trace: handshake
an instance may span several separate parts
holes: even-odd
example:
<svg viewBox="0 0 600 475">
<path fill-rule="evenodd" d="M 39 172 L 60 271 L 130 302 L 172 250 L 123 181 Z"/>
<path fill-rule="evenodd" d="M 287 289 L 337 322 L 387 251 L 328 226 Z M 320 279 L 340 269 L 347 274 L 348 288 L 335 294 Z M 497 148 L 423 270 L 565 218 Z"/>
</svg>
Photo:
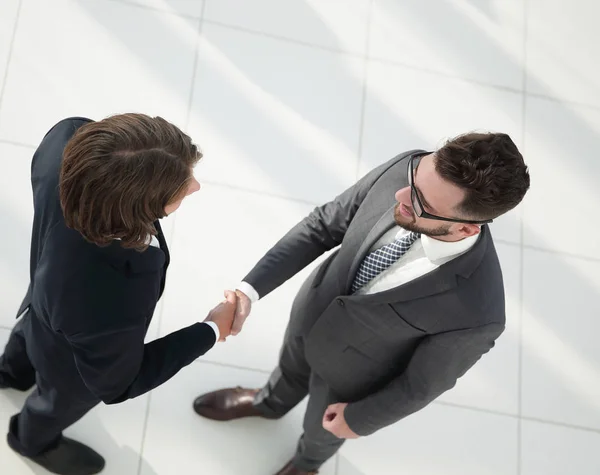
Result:
<svg viewBox="0 0 600 475">
<path fill-rule="evenodd" d="M 248 296 L 239 290 L 233 291 L 228 290 L 224 292 L 225 300 L 220 303 L 210 311 L 207 317 L 204 321 L 214 323 L 218 326 L 220 334 L 219 341 L 224 342 L 228 336 L 239 334 L 247 317 L 250 314 L 252 302 Z"/>
</svg>

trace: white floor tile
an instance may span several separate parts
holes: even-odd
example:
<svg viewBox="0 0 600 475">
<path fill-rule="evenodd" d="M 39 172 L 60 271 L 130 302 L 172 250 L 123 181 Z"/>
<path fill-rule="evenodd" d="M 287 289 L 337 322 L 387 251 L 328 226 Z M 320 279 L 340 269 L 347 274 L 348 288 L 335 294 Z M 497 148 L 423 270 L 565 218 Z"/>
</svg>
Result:
<svg viewBox="0 0 600 475">
<path fill-rule="evenodd" d="M 344 475 L 368 475 L 368 472 L 364 472 L 360 470 L 355 466 L 347 459 L 341 454 L 339 457 L 337 474 Z"/>
<path fill-rule="evenodd" d="M 440 400 L 470 407 L 476 407 L 514 415 L 518 415 L 519 382 L 518 378 L 519 366 L 520 289 L 520 264 L 521 252 L 518 247 L 505 244 L 496 244 L 503 272 L 506 297 L 506 314 L 507 322 L 505 331 L 497 341 L 495 347 L 458 381 L 456 387 L 441 397 Z"/>
<path fill-rule="evenodd" d="M 175 237 L 172 244 L 172 259 L 167 280 L 161 334 L 165 335 L 180 328 L 203 320 L 210 310 L 222 300 L 224 288 L 233 288 L 241 281 L 258 261 L 283 235 L 310 212 L 312 207 L 278 199 L 216 186 L 205 186 L 198 194 L 188 200 L 176 214 Z M 256 304 L 241 334 L 214 348 L 205 356 L 207 360 L 270 371 L 275 365 L 294 296 L 309 270 L 305 270 Z M 196 174 L 201 178 L 202 170 Z"/>
<path fill-rule="evenodd" d="M 520 94 L 470 84 L 463 81 L 410 70 L 403 67 L 371 62 L 368 73 L 368 88 L 365 112 L 363 140 L 360 173 L 364 174 L 376 166 L 407 150 L 421 148 L 432 150 L 442 145 L 446 139 L 475 130 L 508 133 L 518 146 L 522 147 L 522 98 Z M 494 238 L 514 243 L 520 243 L 520 209 L 515 209 L 492 224 Z"/>
<path fill-rule="evenodd" d="M 596 432 L 590 432 L 524 420 L 522 424 L 522 475 L 563 475 L 567 474 L 580 475 L 595 475 L 600 473 L 600 454 L 598 450 L 600 443 L 600 434 Z"/>
<path fill-rule="evenodd" d="M 576 2 L 566 3 L 560 0 L 530 0 L 526 2 L 528 8 L 527 43 L 527 90 L 531 92 L 592 105 L 600 106 L 600 89 L 596 80 L 600 72 L 600 62 L 598 58 L 596 46 L 600 40 L 596 20 L 600 14 L 600 5 L 595 0 L 581 0 Z"/>
<path fill-rule="evenodd" d="M 146 415 L 148 400 L 149 396 L 145 395 L 118 405 L 108 406 L 101 404 L 74 425 L 65 431 L 65 435 L 87 444 L 103 455 L 106 460 L 106 467 L 102 474 L 111 475 L 136 474 L 139 465 L 144 431 L 144 422 Z"/>
<path fill-rule="evenodd" d="M 0 5 L 0 91 L 2 90 L 7 64 L 9 58 L 10 48 L 16 22 L 19 0 L 4 0 Z"/>
<path fill-rule="evenodd" d="M 524 202 L 524 244 L 600 259 L 600 241 L 596 238 L 600 228 L 595 220 L 589 218 L 596 215 L 600 196 L 597 184 L 600 177 L 600 164 L 593 153 L 600 138 L 600 112 L 582 106 L 573 106 L 550 100 L 528 97 L 526 120 L 526 157 L 531 167 L 531 189 Z M 577 223 L 576 238 L 567 243 L 564 236 L 569 230 L 560 231 L 560 224 L 567 223 Z M 560 198 L 556 193 L 560 189 Z"/>
<path fill-rule="evenodd" d="M 204 25 L 193 105 L 191 133 L 198 140 L 206 155 L 205 178 L 210 181 L 319 203 L 330 199 L 355 182 L 362 90 L 362 61 L 342 54 L 325 51 L 211 25 Z"/>
<path fill-rule="evenodd" d="M 349 467 L 347 472 L 341 471 L 342 475 L 394 475 L 399 474 L 422 475 L 517 475 L 517 419 L 506 416 L 498 416 L 470 410 L 434 404 L 415 414 L 369 437 L 348 442 L 342 449 L 340 468 Z"/>
<path fill-rule="evenodd" d="M 361 54 L 365 54 L 369 4 L 369 0 L 288 0 L 284 2 L 276 0 L 261 0 L 250 2 L 239 0 L 207 0 L 204 18 L 225 24 L 249 29 L 329 48 Z"/>
<path fill-rule="evenodd" d="M 598 317 L 600 313 L 600 263 L 546 252 L 524 249 L 523 338 L 522 397 L 522 415 L 586 427 L 600 429 L 600 351 L 595 337 L 600 328 Z"/>
<path fill-rule="evenodd" d="M 204 0 L 116 0 L 123 2 L 159 10 L 170 13 L 178 14 L 200 19 L 202 13 Z M 116 1 L 114 0 L 101 0 L 104 1 Z"/>
<path fill-rule="evenodd" d="M 432 0 L 412 0 L 400 2 L 393 0 L 375 0 L 371 28 L 370 57 L 396 61 L 404 64 L 477 81 L 486 84 L 509 87 L 518 90 L 522 89 L 523 77 L 522 73 L 523 55 L 524 14 L 521 0 L 491 0 L 484 2 L 467 2 Z"/>
<path fill-rule="evenodd" d="M 4 144 L 0 143 L 0 168 L 5 171 L 0 174 L 0 217 L 2 222 L 0 236 L 0 286 L 2 293 L 0 300 L 0 326 L 12 327 L 15 321 L 16 313 L 27 290 L 29 280 L 29 263 L 31 232 L 33 217 L 33 201 L 30 177 L 31 160 L 35 149 Z"/>
<path fill-rule="evenodd" d="M 13 54 L 0 116 L 0 138 L 37 145 L 43 136 L 58 120 L 70 116 L 85 116 L 95 119 L 122 112 L 141 112 L 153 115 L 160 115 L 180 126 L 185 126 L 193 70 L 197 33 L 197 22 L 119 2 L 90 0 L 60 0 L 49 2 L 38 0 L 24 0 L 13 50 Z"/>
<path fill-rule="evenodd" d="M 194 363 L 152 393 L 150 413 L 143 455 L 145 463 L 140 475 L 194 473 L 198 470 L 211 475 L 228 475 L 238 473 L 253 475 L 264 475 L 277 472 L 294 454 L 297 440 L 302 432 L 302 421 L 305 404 L 301 405 L 281 420 L 247 419 L 225 423 L 206 420 L 195 414 L 191 405 L 197 396 L 213 390 L 240 385 L 247 387 L 260 387 L 266 382 L 266 375 L 203 363 Z M 324 475 L 334 475 L 335 460 L 331 460 L 320 472 Z"/>
</svg>

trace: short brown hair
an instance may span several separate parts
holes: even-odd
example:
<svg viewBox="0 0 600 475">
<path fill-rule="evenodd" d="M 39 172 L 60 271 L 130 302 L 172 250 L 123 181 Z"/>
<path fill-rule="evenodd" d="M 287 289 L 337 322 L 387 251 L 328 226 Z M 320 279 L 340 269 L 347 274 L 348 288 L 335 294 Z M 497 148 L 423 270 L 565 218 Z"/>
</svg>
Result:
<svg viewBox="0 0 600 475">
<path fill-rule="evenodd" d="M 468 133 L 450 140 L 434 154 L 436 170 L 443 178 L 465 190 L 466 196 L 457 211 L 469 219 L 480 220 L 494 219 L 514 208 L 521 202 L 530 186 L 530 177 L 522 156 L 517 147 L 509 136 L 503 133 Z"/>
<path fill-rule="evenodd" d="M 85 239 L 100 246 L 108 245 L 115 239 L 120 239 L 124 248 L 146 249 L 150 236 L 157 234 L 153 222 L 165 216 L 165 206 L 183 195 L 193 174 L 192 168 L 203 156 L 187 135 L 174 125 L 161 118 L 132 113 L 113 116 L 97 122 L 90 122 L 80 127 L 65 147 L 60 175 L 60 201 L 67 226 L 80 232 Z"/>
</svg>

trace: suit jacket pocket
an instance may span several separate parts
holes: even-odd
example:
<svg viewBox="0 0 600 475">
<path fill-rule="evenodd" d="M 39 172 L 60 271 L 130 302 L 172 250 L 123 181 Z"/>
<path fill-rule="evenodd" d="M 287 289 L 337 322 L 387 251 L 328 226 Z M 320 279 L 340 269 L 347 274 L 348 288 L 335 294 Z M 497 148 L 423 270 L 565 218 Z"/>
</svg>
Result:
<svg viewBox="0 0 600 475">
<path fill-rule="evenodd" d="M 417 322 L 413 322 L 409 320 L 409 318 L 400 314 L 392 304 L 386 304 L 389 309 L 391 310 L 391 314 L 396 317 L 401 325 L 411 329 L 418 332 L 427 333 L 427 329 L 421 327 Z"/>
</svg>

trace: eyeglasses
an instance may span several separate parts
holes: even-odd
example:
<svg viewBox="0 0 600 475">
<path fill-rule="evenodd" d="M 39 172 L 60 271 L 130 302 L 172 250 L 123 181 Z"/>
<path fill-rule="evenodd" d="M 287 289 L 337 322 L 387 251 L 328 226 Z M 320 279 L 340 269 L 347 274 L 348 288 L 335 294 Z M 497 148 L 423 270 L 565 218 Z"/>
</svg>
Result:
<svg viewBox="0 0 600 475">
<path fill-rule="evenodd" d="M 436 216 L 425 211 L 424 207 L 414 182 L 414 170 L 418 167 L 413 164 L 417 158 L 419 159 L 423 156 L 414 155 L 408 159 L 408 180 L 411 190 L 411 202 L 414 210 L 417 216 L 429 219 L 458 223 L 475 224 L 485 224 L 490 223 L 494 220 L 489 220 L 477 221 Z"/>
</svg>

